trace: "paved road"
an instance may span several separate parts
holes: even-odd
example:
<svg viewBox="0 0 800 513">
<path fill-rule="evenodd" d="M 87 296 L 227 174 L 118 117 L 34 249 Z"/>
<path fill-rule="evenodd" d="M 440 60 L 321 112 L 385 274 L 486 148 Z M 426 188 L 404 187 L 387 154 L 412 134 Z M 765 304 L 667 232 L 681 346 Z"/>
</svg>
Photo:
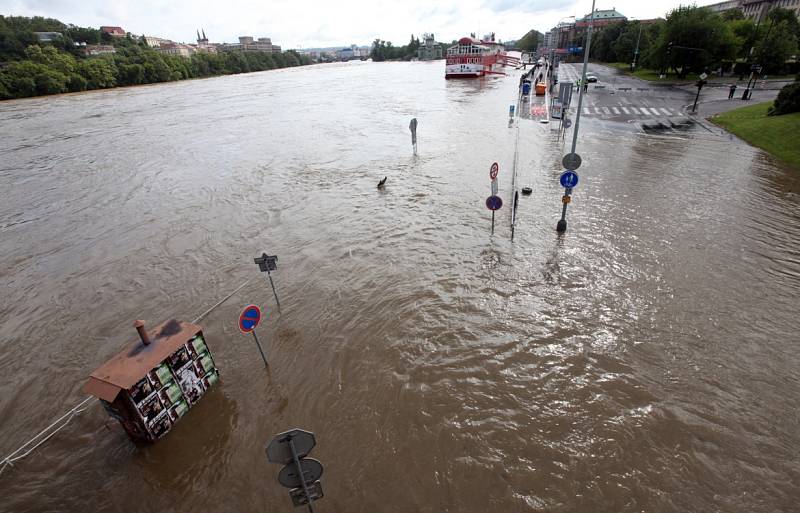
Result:
<svg viewBox="0 0 800 513">
<path fill-rule="evenodd" d="M 704 118 L 743 106 L 773 100 L 778 94 L 778 89 L 763 89 L 770 86 L 769 83 L 758 82 L 750 101 L 742 101 L 743 84 L 738 87 L 734 99 L 728 100 L 728 88 L 718 83 L 710 84 L 701 91 L 696 113 L 691 113 L 696 94 L 696 88 L 691 85 L 676 86 L 666 85 L 658 85 L 623 74 L 618 70 L 602 65 L 589 63 L 587 72 L 598 77 L 598 82 L 589 85 L 588 92 L 585 96 L 581 115 L 611 121 L 632 123 L 638 121 L 657 120 L 661 119 L 680 120 L 688 115 L 697 118 Z M 568 81 L 575 83 L 581 75 L 582 64 L 562 64 L 558 68 L 559 82 Z M 577 106 L 577 96 L 573 96 L 573 112 Z"/>
<path fill-rule="evenodd" d="M 621 74 L 615 69 L 596 64 L 589 64 L 587 72 L 598 77 L 597 83 L 590 84 L 582 105 L 582 116 L 593 117 L 611 121 L 631 122 L 665 118 L 671 119 L 685 117 L 684 106 L 695 98 L 691 92 L 679 88 L 656 86 L 644 81 Z M 558 69 L 559 82 L 576 82 L 581 76 L 582 64 L 567 64 L 561 63 Z M 572 107 L 577 109 L 577 96 L 573 96 Z"/>
</svg>

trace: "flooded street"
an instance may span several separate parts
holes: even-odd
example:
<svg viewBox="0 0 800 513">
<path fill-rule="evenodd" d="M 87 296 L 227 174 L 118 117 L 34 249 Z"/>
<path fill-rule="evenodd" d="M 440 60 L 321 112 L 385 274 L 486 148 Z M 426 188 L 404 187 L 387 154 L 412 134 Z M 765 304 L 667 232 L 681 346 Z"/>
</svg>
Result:
<svg viewBox="0 0 800 513">
<path fill-rule="evenodd" d="M 800 174 L 713 127 L 644 135 L 633 124 L 581 119 L 578 151 L 583 158 L 563 237 L 554 232 L 561 211 L 560 162 L 565 149 L 547 125 L 520 120 L 518 181 L 534 191 L 520 200 L 515 240 L 510 242 L 511 175 L 516 129 L 507 127 L 508 106 L 516 101 L 518 75 L 471 81 L 444 81 L 442 62 L 325 65 L 0 104 L 0 457 L 6 456 L 85 397 L 81 388 L 91 371 L 136 338 L 132 320 L 146 318 L 149 328 L 170 317 L 190 321 L 251 277 L 253 281 L 201 323 L 223 379 L 157 445 L 136 447 L 96 402 L 53 439 L 0 476 L 0 512 L 121 511 L 285 512 L 294 509 L 263 449 L 275 433 L 298 427 L 315 432 L 318 444 L 311 455 L 326 466 L 318 512 L 778 512 L 795 511 L 800 500 Z M 269 310 L 258 331 L 271 361 L 267 371 L 251 338 L 240 333 L 235 320 L 248 302 Z M 252 260 L 265 251 L 280 257 L 275 279 L 283 314 L 276 313 L 271 288 Z M 505 202 L 490 237 L 489 165 L 500 162 L 500 194 Z M 408 123 L 418 118 L 419 157 L 412 156 Z"/>
</svg>

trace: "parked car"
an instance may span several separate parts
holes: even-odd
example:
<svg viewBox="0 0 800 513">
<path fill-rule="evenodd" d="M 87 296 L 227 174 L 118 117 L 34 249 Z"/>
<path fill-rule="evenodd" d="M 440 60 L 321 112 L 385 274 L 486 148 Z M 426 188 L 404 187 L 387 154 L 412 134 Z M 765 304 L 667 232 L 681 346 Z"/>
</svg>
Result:
<svg viewBox="0 0 800 513">
<path fill-rule="evenodd" d="M 588 83 L 594 83 L 598 82 L 598 78 L 595 76 L 591 74 L 587 74 L 586 78 Z"/>
</svg>

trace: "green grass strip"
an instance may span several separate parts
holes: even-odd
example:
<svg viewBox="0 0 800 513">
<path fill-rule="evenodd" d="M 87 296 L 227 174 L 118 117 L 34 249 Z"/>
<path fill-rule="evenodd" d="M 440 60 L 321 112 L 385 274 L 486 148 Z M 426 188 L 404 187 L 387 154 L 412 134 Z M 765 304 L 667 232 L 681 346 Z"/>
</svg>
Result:
<svg viewBox="0 0 800 513">
<path fill-rule="evenodd" d="M 795 113 L 778 116 L 767 116 L 767 111 L 773 102 L 767 102 L 744 107 L 714 116 L 710 120 L 747 142 L 762 149 L 800 170 L 800 113 Z"/>
</svg>

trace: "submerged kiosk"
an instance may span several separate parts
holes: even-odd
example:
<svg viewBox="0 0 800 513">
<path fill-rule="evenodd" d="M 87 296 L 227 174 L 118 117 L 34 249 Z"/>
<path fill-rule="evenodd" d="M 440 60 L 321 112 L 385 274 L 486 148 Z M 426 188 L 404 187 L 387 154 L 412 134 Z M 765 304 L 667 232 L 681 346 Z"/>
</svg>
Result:
<svg viewBox="0 0 800 513">
<path fill-rule="evenodd" d="M 149 334 L 145 329 L 143 321 L 139 320 L 134 323 L 140 339 L 132 343 L 93 372 L 83 388 L 85 392 L 98 398 L 108 413 L 120 422 L 132 440 L 140 442 L 154 442 L 166 434 L 172 427 L 200 398 L 209 388 L 219 380 L 219 374 L 205 340 L 200 326 L 172 319 L 161 324 Z"/>
</svg>

